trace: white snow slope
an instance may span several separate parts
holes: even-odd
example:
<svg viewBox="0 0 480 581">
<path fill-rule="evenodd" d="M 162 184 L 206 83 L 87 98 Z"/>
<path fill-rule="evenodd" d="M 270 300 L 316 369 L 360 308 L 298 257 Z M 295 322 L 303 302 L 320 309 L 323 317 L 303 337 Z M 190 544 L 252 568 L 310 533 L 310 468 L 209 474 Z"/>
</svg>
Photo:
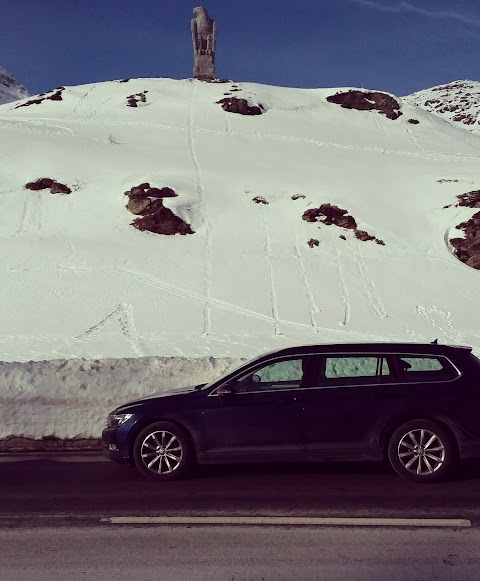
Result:
<svg viewBox="0 0 480 581">
<path fill-rule="evenodd" d="M 22 99 L 29 96 L 30 94 L 26 88 L 15 79 L 4 68 L 0 66 L 0 105 Z"/>
<path fill-rule="evenodd" d="M 419 91 L 404 98 L 406 102 L 412 103 L 425 110 L 435 114 L 446 120 L 450 120 L 453 124 L 480 135 L 480 81 L 460 80 L 444 85 L 440 85 L 424 90 Z"/>
<path fill-rule="evenodd" d="M 442 208 L 456 201 L 455 195 L 480 188 L 480 139 L 404 101 L 400 118 L 393 121 L 376 112 L 347 110 L 325 100 L 340 89 L 302 90 L 241 83 L 237 95 L 265 105 L 266 115 L 248 117 L 224 112 L 217 103 L 231 85 L 164 79 L 135 79 L 127 83 L 111 82 L 65 88 L 62 100 L 17 108 L 18 103 L 0 106 L 0 361 L 15 362 L 79 358 L 95 359 L 149 357 L 246 357 L 291 344 L 369 340 L 404 340 L 470 344 L 480 351 L 480 273 L 455 259 L 448 245 L 456 226 L 476 211 L 468 208 Z M 195 235 L 169 237 L 134 230 L 123 192 L 145 181 L 156 187 L 170 186 L 180 195 L 164 202 L 192 225 Z M 385 241 L 385 246 L 357 240 L 351 230 L 302 221 L 304 211 L 324 203 L 336 204 L 353 214 L 360 228 Z M 74 187 L 72 194 L 64 196 L 26 190 L 25 182 L 47 176 Z M 18 398 L 46 397 L 46 392 L 36 392 L 26 374 Z M 126 107 L 126 96 L 146 90 L 147 104 L 134 108 Z M 2 387 L 23 367 L 2 365 Z M 93 428 L 82 431 L 80 414 L 76 434 L 92 433 Z M 252 203 L 255 196 L 266 198 L 268 205 Z M 319 247 L 308 247 L 311 238 L 319 240 Z M 406 121 L 413 117 L 421 122 L 416 126 Z"/>
</svg>

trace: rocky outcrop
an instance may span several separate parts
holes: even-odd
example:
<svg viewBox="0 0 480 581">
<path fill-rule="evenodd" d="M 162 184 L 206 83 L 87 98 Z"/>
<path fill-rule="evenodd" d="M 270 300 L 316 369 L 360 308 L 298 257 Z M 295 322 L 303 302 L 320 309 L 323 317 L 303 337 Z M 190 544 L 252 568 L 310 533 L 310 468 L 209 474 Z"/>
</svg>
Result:
<svg viewBox="0 0 480 581">
<path fill-rule="evenodd" d="M 145 104 L 146 102 L 146 93 L 148 93 L 148 90 L 145 90 L 145 91 L 130 95 L 127 98 L 127 106 L 132 107 L 138 107 L 140 103 L 141 104 Z"/>
<path fill-rule="evenodd" d="M 251 105 L 247 100 L 242 98 L 238 98 L 233 96 L 234 97 L 226 97 L 216 102 L 221 105 L 223 110 L 227 112 L 250 116 L 254 116 L 261 115 L 265 113 L 265 108 L 261 104 L 255 105 Z"/>
<path fill-rule="evenodd" d="M 35 191 L 41 191 L 39 190 L 50 189 L 51 194 L 69 194 L 73 191 L 66 185 L 50 178 L 40 178 L 35 181 L 27 183 L 24 188 Z"/>
<path fill-rule="evenodd" d="M 265 198 L 260 196 L 256 196 L 251 200 L 255 203 L 259 204 L 268 205 L 269 203 Z"/>
<path fill-rule="evenodd" d="M 473 268 L 480 270 L 480 212 L 477 212 L 468 220 L 459 224 L 456 228 L 464 232 L 464 238 L 454 238 L 449 241 L 454 248 L 454 252 L 458 259 Z M 480 189 L 462 194 L 457 196 L 458 202 L 453 207 L 465 207 L 477 209 L 480 208 Z M 452 206 L 446 206 L 447 208 Z"/>
<path fill-rule="evenodd" d="M 157 234 L 170 235 L 180 234 L 183 235 L 194 233 L 189 224 L 185 222 L 168 208 L 163 205 L 163 198 L 178 196 L 175 191 L 168 187 L 161 188 L 151 187 L 150 183 L 146 182 L 132 188 L 124 193 L 128 196 L 129 200 L 126 207 L 132 214 L 138 216 L 131 224 L 137 229 L 143 231 L 149 231 Z"/>
<path fill-rule="evenodd" d="M 320 244 L 318 239 L 315 239 L 311 238 L 307 243 L 310 248 L 318 247 L 319 245 Z"/>
<path fill-rule="evenodd" d="M 36 98 L 28 100 L 24 103 L 20 104 L 15 107 L 17 109 L 23 107 L 27 107 L 27 106 L 40 104 L 46 100 L 57 101 L 62 101 L 63 99 L 62 94 L 66 87 L 58 87 L 57 89 L 44 93 L 42 93 Z"/>
<path fill-rule="evenodd" d="M 30 95 L 29 91 L 10 74 L 10 73 L 0 66 L 0 105 L 3 104 L 12 102 L 29 97 Z"/>
<path fill-rule="evenodd" d="M 308 222 L 320 222 L 326 225 L 334 225 L 349 230 L 353 230 L 356 238 L 362 241 L 374 241 L 380 245 L 384 245 L 383 241 L 363 230 L 358 229 L 356 219 L 349 214 L 347 210 L 342 209 L 335 205 L 327 203 L 322 205 L 318 208 L 312 208 L 305 211 L 302 217 L 302 219 Z"/>
<path fill-rule="evenodd" d="M 379 92 L 369 92 L 357 90 L 352 90 L 342 93 L 336 93 L 335 95 L 327 97 L 328 102 L 337 104 L 346 109 L 355 109 L 360 111 L 369 110 L 375 110 L 384 115 L 389 119 L 394 120 L 401 116 L 400 105 L 391 95 Z"/>
<path fill-rule="evenodd" d="M 419 107 L 453 123 L 458 126 L 471 132 L 480 133 L 480 81 L 460 80 L 417 92 L 403 99 Z"/>
</svg>

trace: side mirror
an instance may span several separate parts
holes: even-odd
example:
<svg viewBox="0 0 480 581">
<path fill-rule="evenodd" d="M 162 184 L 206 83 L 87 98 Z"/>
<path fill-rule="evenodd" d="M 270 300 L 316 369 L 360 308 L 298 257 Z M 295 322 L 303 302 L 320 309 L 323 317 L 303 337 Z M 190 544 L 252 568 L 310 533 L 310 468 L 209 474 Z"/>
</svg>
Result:
<svg viewBox="0 0 480 581">
<path fill-rule="evenodd" d="M 227 384 L 224 384 L 217 389 L 216 393 L 220 396 L 225 396 L 232 395 L 234 392 L 231 385 Z"/>
</svg>

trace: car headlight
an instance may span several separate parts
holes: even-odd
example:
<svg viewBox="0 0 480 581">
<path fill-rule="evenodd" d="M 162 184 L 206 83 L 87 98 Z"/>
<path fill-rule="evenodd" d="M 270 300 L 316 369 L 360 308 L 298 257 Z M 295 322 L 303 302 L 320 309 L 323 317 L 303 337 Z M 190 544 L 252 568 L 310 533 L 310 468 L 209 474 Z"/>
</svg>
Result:
<svg viewBox="0 0 480 581">
<path fill-rule="evenodd" d="M 107 423 L 108 427 L 117 427 L 122 425 L 123 424 L 131 418 L 133 414 L 110 414 L 107 419 Z"/>
</svg>

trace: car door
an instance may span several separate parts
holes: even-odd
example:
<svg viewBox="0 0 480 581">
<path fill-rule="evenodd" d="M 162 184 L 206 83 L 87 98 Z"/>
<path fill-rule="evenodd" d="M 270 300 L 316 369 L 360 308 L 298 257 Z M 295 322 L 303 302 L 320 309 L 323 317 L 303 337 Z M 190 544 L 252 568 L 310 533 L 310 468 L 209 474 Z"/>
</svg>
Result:
<svg viewBox="0 0 480 581">
<path fill-rule="evenodd" d="M 217 386 L 209 396 L 204 411 L 201 446 L 206 460 L 240 461 L 273 460 L 288 459 L 301 461 L 304 457 L 304 437 L 302 427 L 303 406 L 299 396 L 304 378 L 305 357 L 294 356 L 267 360 L 245 372 L 241 373 L 226 385 Z"/>
<path fill-rule="evenodd" d="M 303 399 L 305 409 L 304 421 L 307 456 L 312 459 L 373 458 L 380 457 L 380 428 L 384 414 L 382 398 L 378 397 L 379 390 L 384 389 L 387 383 L 396 381 L 388 358 L 381 355 L 331 354 L 322 357 L 321 371 L 317 381 L 317 385 L 305 391 Z"/>
</svg>

